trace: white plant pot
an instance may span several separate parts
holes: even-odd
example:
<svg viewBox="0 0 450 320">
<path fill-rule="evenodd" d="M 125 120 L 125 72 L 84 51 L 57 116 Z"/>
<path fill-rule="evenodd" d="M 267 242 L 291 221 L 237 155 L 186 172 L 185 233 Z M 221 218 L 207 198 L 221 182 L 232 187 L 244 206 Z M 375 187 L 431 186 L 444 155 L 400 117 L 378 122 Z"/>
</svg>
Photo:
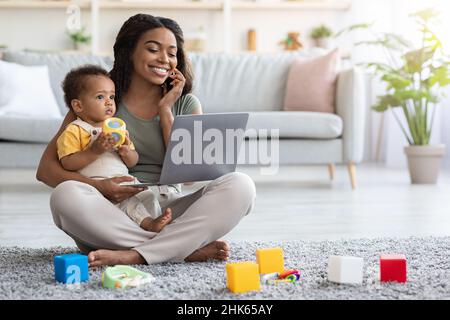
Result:
<svg viewBox="0 0 450 320">
<path fill-rule="evenodd" d="M 427 145 L 425 146 L 407 146 L 404 150 L 408 160 L 408 165 L 412 184 L 436 184 L 438 177 L 443 156 L 445 152 L 445 145 Z"/>
<path fill-rule="evenodd" d="M 313 38 L 315 47 L 326 49 L 328 49 L 329 45 L 329 38 L 317 38 L 319 39 L 314 39 Z"/>
<path fill-rule="evenodd" d="M 74 49 L 78 51 L 85 52 L 89 52 L 90 50 L 90 44 L 82 43 L 75 43 L 74 45 Z"/>
</svg>

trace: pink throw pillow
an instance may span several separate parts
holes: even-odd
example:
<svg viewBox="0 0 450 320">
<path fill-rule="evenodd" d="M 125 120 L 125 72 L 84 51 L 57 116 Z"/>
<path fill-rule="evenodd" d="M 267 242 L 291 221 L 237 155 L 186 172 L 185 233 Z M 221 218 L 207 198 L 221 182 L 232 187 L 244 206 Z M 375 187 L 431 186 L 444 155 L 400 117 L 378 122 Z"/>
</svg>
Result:
<svg viewBox="0 0 450 320">
<path fill-rule="evenodd" d="M 318 112 L 335 113 L 335 102 L 336 84 L 340 59 L 339 50 L 336 49 L 326 55 L 316 58 L 305 60 L 304 58 L 294 60 L 290 68 L 287 82 L 284 105 L 284 111 L 303 111 Z"/>
</svg>

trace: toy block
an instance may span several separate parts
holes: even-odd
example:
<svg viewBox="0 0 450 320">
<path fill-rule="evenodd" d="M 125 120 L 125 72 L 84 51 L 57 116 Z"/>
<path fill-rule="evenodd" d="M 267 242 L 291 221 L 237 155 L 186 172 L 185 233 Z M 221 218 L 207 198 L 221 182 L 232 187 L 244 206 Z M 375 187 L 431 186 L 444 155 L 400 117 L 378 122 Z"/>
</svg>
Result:
<svg viewBox="0 0 450 320">
<path fill-rule="evenodd" d="M 55 281 L 67 284 L 75 284 L 83 282 L 88 281 L 89 277 L 88 268 L 88 258 L 86 255 L 78 254 L 65 254 L 67 255 L 54 256 Z"/>
<path fill-rule="evenodd" d="M 241 293 L 249 291 L 260 290 L 260 282 L 259 269 L 257 264 L 253 262 L 240 262 L 236 263 L 228 263 L 226 266 L 227 282 L 227 286 L 231 292 L 236 293 Z"/>
<path fill-rule="evenodd" d="M 394 281 L 403 283 L 407 281 L 407 266 L 406 259 L 405 255 L 401 254 L 381 254 L 380 257 L 380 281 L 385 282 Z"/>
<path fill-rule="evenodd" d="M 330 256 L 328 264 L 328 280 L 332 282 L 340 283 L 344 284 L 361 284 L 363 280 L 363 258 L 347 256 Z"/>
<path fill-rule="evenodd" d="M 282 248 L 267 248 L 263 249 L 257 249 L 256 254 L 257 262 L 259 266 L 259 273 L 261 274 L 278 273 L 282 273 L 284 270 L 284 254 Z"/>
</svg>

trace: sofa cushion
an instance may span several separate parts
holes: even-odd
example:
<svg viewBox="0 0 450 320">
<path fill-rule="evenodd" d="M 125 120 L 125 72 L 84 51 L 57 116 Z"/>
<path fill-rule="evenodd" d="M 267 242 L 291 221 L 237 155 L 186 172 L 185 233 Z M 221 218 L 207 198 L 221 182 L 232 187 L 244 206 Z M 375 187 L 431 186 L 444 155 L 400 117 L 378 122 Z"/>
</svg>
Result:
<svg viewBox="0 0 450 320">
<path fill-rule="evenodd" d="M 343 123 L 340 117 L 334 114 L 307 112 L 251 112 L 249 118 L 246 135 L 251 138 L 262 135 L 259 130 L 265 129 L 269 130 L 274 129 L 280 129 L 280 138 L 328 139 L 338 138 L 342 135 Z M 48 143 L 58 130 L 61 125 L 63 118 L 57 119 L 37 119 L 8 116 L 0 116 L 0 140 L 5 140 L 27 142 L 35 142 Z"/>
<path fill-rule="evenodd" d="M 61 118 L 61 113 L 50 85 L 48 66 L 25 66 L 18 64 L 4 61 L 0 61 L 0 116 L 9 115 L 39 118 Z"/>
<path fill-rule="evenodd" d="M 44 65 L 48 65 L 51 86 L 61 112 L 64 116 L 68 110 L 65 106 L 61 84 L 65 76 L 72 68 L 87 64 L 93 64 L 100 65 L 108 71 L 111 69 L 113 61 L 111 57 L 105 56 L 97 56 L 86 54 L 81 54 L 75 53 L 71 54 L 65 53 L 46 53 L 38 52 L 16 51 L 5 51 L 2 58 L 4 61 L 17 63 L 23 65 L 29 66 Z"/>
<path fill-rule="evenodd" d="M 288 71 L 292 61 L 297 58 L 306 58 L 324 55 L 323 49 L 315 49 L 311 51 L 287 52 L 272 54 L 253 54 L 242 53 L 236 54 L 214 53 L 190 53 L 189 57 L 192 63 L 194 74 L 194 94 L 201 100 L 204 112 L 263 111 L 277 111 L 282 110 Z M 87 54 L 50 53 L 19 51 L 12 51 L 6 50 L 3 55 L 3 60 L 29 66 L 34 65 L 48 65 L 51 84 L 53 92 L 63 115 L 67 113 L 61 88 L 61 83 L 67 73 L 72 68 L 85 64 L 98 64 L 109 71 L 113 64 L 113 56 L 95 56 Z"/>
<path fill-rule="evenodd" d="M 282 109 L 288 72 L 292 61 L 297 58 L 315 57 L 324 53 L 321 49 L 312 51 L 286 52 L 273 54 L 269 53 L 260 54 L 250 53 L 238 53 L 234 54 L 218 53 L 193 53 L 189 56 L 193 66 L 194 80 L 194 94 L 202 101 L 203 110 L 208 113 L 221 112 L 260 111 L 278 111 Z"/>
<path fill-rule="evenodd" d="M 250 113 L 246 135 L 250 138 L 254 138 L 261 135 L 262 132 L 257 132 L 262 129 L 279 129 L 279 138 L 322 139 L 334 139 L 340 137 L 343 131 L 343 122 L 341 118 L 335 114 L 328 113 L 308 112 L 283 112 L 254 112 Z"/>
<path fill-rule="evenodd" d="M 23 142 L 33 142 L 48 143 L 57 132 L 61 125 L 63 118 L 57 118 L 41 119 L 10 116 L 0 116 L 0 140 L 5 140 Z"/>
<path fill-rule="evenodd" d="M 305 60 L 306 59 L 298 59 L 294 60 L 290 68 L 287 80 L 285 100 L 284 101 L 284 111 L 305 111 L 335 113 L 336 82 L 338 74 L 339 62 L 339 50 L 336 49 L 328 54 L 317 58 Z"/>
</svg>

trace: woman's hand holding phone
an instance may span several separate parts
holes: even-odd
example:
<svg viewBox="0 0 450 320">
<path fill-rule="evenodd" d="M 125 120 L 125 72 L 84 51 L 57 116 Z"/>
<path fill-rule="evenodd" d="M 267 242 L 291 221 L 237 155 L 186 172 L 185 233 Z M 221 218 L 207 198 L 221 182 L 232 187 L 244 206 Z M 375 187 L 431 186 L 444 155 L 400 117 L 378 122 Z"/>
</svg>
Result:
<svg viewBox="0 0 450 320">
<path fill-rule="evenodd" d="M 166 86 L 164 89 L 164 95 L 159 104 L 160 111 L 163 111 L 163 109 L 170 109 L 180 97 L 183 91 L 186 80 L 183 74 L 177 69 L 173 68 L 170 72 L 169 77 L 173 80 L 169 83 L 172 87 L 169 91 Z"/>
<path fill-rule="evenodd" d="M 135 179 L 132 177 L 124 176 L 122 177 L 117 177 L 106 179 L 99 180 L 95 180 L 95 187 L 108 199 L 114 203 L 118 203 L 133 196 L 138 193 L 146 189 L 145 187 L 135 188 L 137 187 L 126 186 L 120 185 L 120 183 L 133 181 Z"/>
</svg>

